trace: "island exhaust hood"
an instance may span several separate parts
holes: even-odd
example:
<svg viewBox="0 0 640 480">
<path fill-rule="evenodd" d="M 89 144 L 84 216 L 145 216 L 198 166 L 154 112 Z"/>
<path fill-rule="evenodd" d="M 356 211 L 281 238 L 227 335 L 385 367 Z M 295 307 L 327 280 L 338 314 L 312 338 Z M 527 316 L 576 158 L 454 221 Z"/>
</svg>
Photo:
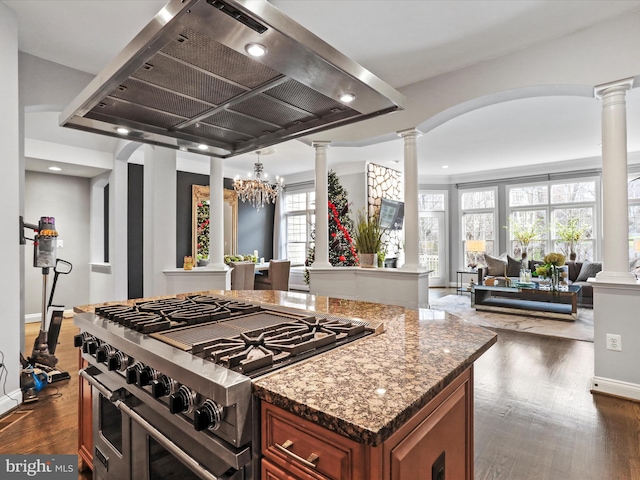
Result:
<svg viewBox="0 0 640 480">
<path fill-rule="evenodd" d="M 63 126 L 223 158 L 230 157 L 296 138 L 403 109 L 405 99 L 400 93 L 308 31 L 264 0 L 171 0 L 155 17 L 61 114 L 59 123 Z M 251 55 L 256 47 L 265 53 L 258 58 Z"/>
</svg>

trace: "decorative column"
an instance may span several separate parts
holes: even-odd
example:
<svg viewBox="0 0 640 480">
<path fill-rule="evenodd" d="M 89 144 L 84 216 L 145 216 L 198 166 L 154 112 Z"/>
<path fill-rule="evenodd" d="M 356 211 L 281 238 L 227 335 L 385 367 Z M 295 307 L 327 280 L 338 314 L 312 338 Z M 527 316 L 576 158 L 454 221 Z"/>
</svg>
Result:
<svg viewBox="0 0 640 480">
<path fill-rule="evenodd" d="M 404 196 L 405 220 L 404 224 L 405 232 L 405 262 L 401 269 L 405 270 L 416 271 L 419 267 L 419 221 L 418 198 L 418 172 L 417 149 L 416 140 L 422 133 L 416 129 L 409 129 L 407 130 L 399 131 L 398 135 L 404 139 Z"/>
<path fill-rule="evenodd" d="M 143 292 L 145 297 L 157 296 L 166 294 L 166 282 L 163 270 L 175 268 L 176 260 L 176 211 L 177 185 L 176 150 L 155 146 L 144 145 L 144 167 L 143 220 L 144 228 L 143 249 L 144 264 L 143 269 L 144 279 Z"/>
<path fill-rule="evenodd" d="M 597 280 L 618 283 L 636 283 L 635 276 L 629 272 L 628 255 L 628 220 L 627 146 L 626 119 L 626 92 L 633 87 L 633 77 L 595 87 L 595 96 L 602 99 L 602 185 L 603 219 L 603 270 L 596 275 Z"/>
<path fill-rule="evenodd" d="M 332 267 L 329 261 L 328 238 L 328 191 L 327 150 L 331 142 L 327 141 L 318 141 L 311 143 L 315 149 L 315 180 L 316 202 L 316 218 L 315 257 L 312 267 L 319 268 L 325 268 Z"/>
<path fill-rule="evenodd" d="M 210 262 L 207 268 L 218 270 L 227 270 L 228 266 L 224 262 L 224 183 L 222 159 L 213 157 L 210 157 L 210 200 L 209 249 L 209 258 Z"/>
</svg>

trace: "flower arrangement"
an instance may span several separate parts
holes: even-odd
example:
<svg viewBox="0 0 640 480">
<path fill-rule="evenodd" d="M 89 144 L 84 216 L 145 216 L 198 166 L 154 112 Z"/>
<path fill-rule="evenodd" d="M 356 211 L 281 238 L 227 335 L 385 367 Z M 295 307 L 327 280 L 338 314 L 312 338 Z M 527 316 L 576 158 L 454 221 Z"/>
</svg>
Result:
<svg viewBox="0 0 640 480">
<path fill-rule="evenodd" d="M 551 287 L 553 290 L 557 290 L 560 279 L 560 271 L 566 261 L 565 255 L 558 253 L 553 253 L 553 252 L 546 255 L 543 259 L 544 264 L 540 265 L 536 268 L 536 274 L 540 277 L 547 277 L 551 279 Z"/>
<path fill-rule="evenodd" d="M 502 227 L 509 230 L 513 238 L 521 245 L 522 251 L 522 257 L 526 258 L 529 245 L 532 240 L 536 240 L 541 238 L 541 235 L 545 229 L 544 224 L 540 219 L 536 219 L 533 223 L 526 224 L 516 220 L 513 218 L 509 218 L 509 226 Z"/>
<path fill-rule="evenodd" d="M 580 219 L 577 217 L 571 217 L 565 222 L 557 222 L 555 227 L 556 229 L 556 234 L 558 238 L 565 242 L 571 260 L 575 260 L 576 256 L 575 247 L 581 240 L 589 235 L 589 231 L 587 227 L 580 224 Z"/>
</svg>

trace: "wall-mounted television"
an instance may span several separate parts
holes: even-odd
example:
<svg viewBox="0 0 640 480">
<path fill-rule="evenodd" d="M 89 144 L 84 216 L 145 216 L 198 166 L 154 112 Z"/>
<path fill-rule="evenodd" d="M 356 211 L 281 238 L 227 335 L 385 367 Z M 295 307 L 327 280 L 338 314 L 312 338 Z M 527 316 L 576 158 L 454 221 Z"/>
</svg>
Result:
<svg viewBox="0 0 640 480">
<path fill-rule="evenodd" d="M 399 230 L 403 228 L 404 212 L 404 203 L 400 201 L 383 198 L 381 199 L 380 214 L 380 226 L 385 229 L 394 230 Z"/>
</svg>

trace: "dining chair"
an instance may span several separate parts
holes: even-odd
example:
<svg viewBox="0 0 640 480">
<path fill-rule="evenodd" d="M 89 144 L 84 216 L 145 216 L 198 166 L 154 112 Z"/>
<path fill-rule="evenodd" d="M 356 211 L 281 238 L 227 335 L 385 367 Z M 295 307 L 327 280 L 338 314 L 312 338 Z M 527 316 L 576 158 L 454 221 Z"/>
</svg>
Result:
<svg viewBox="0 0 640 480">
<path fill-rule="evenodd" d="M 288 291 L 289 287 L 290 260 L 271 260 L 269 263 L 269 267 L 267 275 L 258 276 L 255 281 L 255 289 L 260 290 L 277 290 Z"/>
<path fill-rule="evenodd" d="M 228 266 L 232 267 L 231 276 L 231 290 L 254 290 L 255 270 L 255 264 L 252 262 L 230 262 Z"/>
</svg>

